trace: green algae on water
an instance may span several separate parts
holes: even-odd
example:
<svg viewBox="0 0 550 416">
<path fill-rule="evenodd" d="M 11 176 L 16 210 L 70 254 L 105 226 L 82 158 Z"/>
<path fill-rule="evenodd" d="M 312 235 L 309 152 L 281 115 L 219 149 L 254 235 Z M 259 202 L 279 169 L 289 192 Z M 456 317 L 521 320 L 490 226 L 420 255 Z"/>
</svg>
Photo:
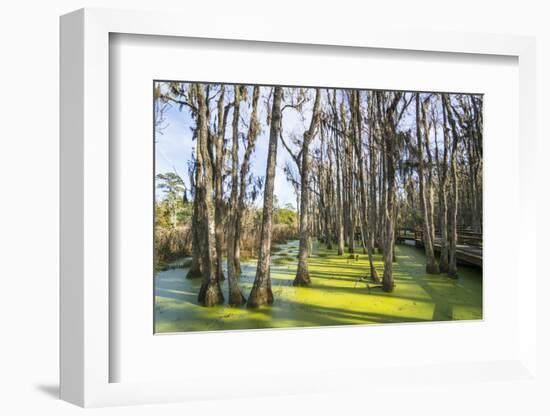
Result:
<svg viewBox="0 0 550 416">
<path fill-rule="evenodd" d="M 476 268 L 459 267 L 459 279 L 451 279 L 444 275 L 426 275 L 425 270 L 425 259 L 423 251 L 411 246 L 401 245 L 396 247 L 397 261 L 394 265 L 395 290 L 391 294 L 372 287 L 373 283 L 364 278 L 368 272 L 368 255 L 359 255 L 358 259 L 350 259 L 348 255 L 338 256 L 335 250 L 328 250 L 316 242 L 308 262 L 312 285 L 307 287 L 295 287 L 291 284 L 296 274 L 298 241 L 291 241 L 278 246 L 276 252 L 282 255 L 273 255 L 271 268 L 272 288 L 275 300 L 273 305 L 254 309 L 224 305 L 208 308 L 199 305 L 196 301 L 201 279 L 185 279 L 187 268 L 176 268 L 157 272 L 155 282 L 155 333 L 198 331 L 231 330 L 347 325 L 462 320 L 482 320 L 482 271 Z M 255 260 L 241 262 L 242 271 L 239 284 L 245 297 L 250 292 L 256 271 Z M 381 255 L 375 254 L 375 264 L 380 276 L 383 270 Z M 227 300 L 227 281 L 222 281 L 222 287 Z"/>
</svg>

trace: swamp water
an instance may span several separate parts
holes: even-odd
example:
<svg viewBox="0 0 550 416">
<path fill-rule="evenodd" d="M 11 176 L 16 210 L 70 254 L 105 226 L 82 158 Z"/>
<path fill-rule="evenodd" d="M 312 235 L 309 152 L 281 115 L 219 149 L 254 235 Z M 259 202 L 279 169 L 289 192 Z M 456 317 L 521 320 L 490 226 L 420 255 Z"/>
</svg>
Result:
<svg viewBox="0 0 550 416">
<path fill-rule="evenodd" d="M 395 291 L 387 294 L 379 289 L 368 289 L 375 285 L 369 280 L 362 279 L 368 272 L 368 260 L 366 254 L 359 254 L 359 260 L 350 259 L 348 254 L 337 256 L 335 250 L 327 250 L 323 245 L 315 243 L 308 263 L 312 285 L 308 287 L 292 287 L 297 265 L 298 241 L 292 241 L 286 244 L 276 246 L 272 258 L 271 272 L 272 288 L 275 300 L 273 305 L 254 309 L 224 305 L 208 308 L 201 306 L 196 302 L 201 279 L 185 279 L 188 268 L 176 268 L 159 272 L 155 277 L 155 333 L 246 329 L 303 327 L 337 325 L 482 319 L 482 271 L 476 268 L 459 267 L 459 279 L 451 279 L 443 275 L 426 275 L 425 270 L 425 256 L 421 249 L 404 245 L 395 246 L 397 261 L 394 266 Z M 243 294 L 247 297 L 252 286 L 256 269 L 256 260 L 241 262 L 242 272 L 239 283 Z M 375 256 L 375 265 L 381 277 L 383 268 L 381 254 Z M 227 300 L 227 279 L 220 284 Z"/>
</svg>

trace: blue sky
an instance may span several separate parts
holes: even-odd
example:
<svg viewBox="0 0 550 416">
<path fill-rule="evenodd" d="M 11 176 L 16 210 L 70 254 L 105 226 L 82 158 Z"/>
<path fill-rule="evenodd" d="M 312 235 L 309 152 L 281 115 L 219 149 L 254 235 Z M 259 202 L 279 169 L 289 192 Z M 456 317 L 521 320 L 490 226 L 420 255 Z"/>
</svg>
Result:
<svg viewBox="0 0 550 416">
<path fill-rule="evenodd" d="M 192 133 L 191 129 L 194 125 L 189 109 L 185 107 L 180 110 L 178 106 L 172 104 L 165 113 L 165 122 L 161 134 L 157 133 L 155 148 L 155 173 L 177 172 L 189 188 L 188 163 L 192 158 L 196 143 L 192 138 Z M 255 176 L 265 177 L 266 164 L 269 135 L 269 128 L 266 124 L 266 108 L 265 99 L 270 87 L 261 88 L 261 94 L 258 106 L 260 124 L 263 129 L 257 139 L 255 150 L 251 159 L 251 173 Z M 283 168 L 287 160 L 292 161 L 286 150 L 279 141 L 278 148 L 277 167 L 274 192 L 281 207 L 288 203 L 296 208 L 296 197 L 291 186 L 286 180 Z M 303 121 L 296 111 L 292 109 L 285 109 L 283 116 L 283 126 L 285 137 L 292 133 L 301 135 L 305 130 L 305 124 L 309 120 Z M 251 99 L 241 105 L 241 117 L 248 123 Z M 226 140 L 231 138 L 231 123 L 232 111 L 228 115 L 228 124 L 226 134 Z M 241 141 L 239 148 L 240 152 L 239 163 L 243 160 L 244 149 Z M 261 195 L 256 201 L 256 206 L 261 206 L 263 201 Z M 241 123 L 240 131 L 245 133 L 247 126 Z M 162 196 L 157 191 L 157 199 Z M 232 95 L 231 87 L 227 89 Z M 303 112 L 307 116 L 307 109 Z"/>
</svg>

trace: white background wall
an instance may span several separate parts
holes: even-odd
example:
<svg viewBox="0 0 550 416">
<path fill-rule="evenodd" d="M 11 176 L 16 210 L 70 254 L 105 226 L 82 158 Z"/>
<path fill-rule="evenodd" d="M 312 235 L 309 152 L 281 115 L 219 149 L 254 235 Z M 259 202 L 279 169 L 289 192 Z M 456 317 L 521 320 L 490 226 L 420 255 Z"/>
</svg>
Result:
<svg viewBox="0 0 550 416">
<path fill-rule="evenodd" d="M 90 0 L 86 2 L 62 0 L 15 0 L 2 2 L 0 9 L 0 186 L 2 193 L 0 208 L 0 330 L 0 415 L 49 414 L 70 415 L 80 413 L 81 409 L 57 400 L 58 378 L 58 97 L 59 78 L 58 16 L 83 6 L 188 11 L 190 19 L 203 19 L 208 26 L 208 13 L 221 13 L 235 19 L 235 24 L 242 29 L 249 18 L 280 20 L 282 30 L 289 25 L 299 25 L 302 19 L 319 19 L 331 30 L 337 30 L 339 25 L 367 25 L 392 20 L 406 26 L 425 26 L 440 30 L 536 35 L 538 44 L 538 82 L 539 174 L 536 179 L 541 187 L 539 207 L 540 217 L 547 209 L 549 188 L 546 169 L 549 147 L 546 139 L 547 119 L 549 114 L 550 44 L 549 14 L 543 1 L 526 0 L 518 1 L 442 0 L 338 1 L 222 1 L 114 0 L 110 1 Z M 92 410 L 95 414 L 108 415 L 165 413 L 238 414 L 345 414 L 367 413 L 386 414 L 484 414 L 548 414 L 549 403 L 542 400 L 550 389 L 532 389 L 530 382 L 519 385 L 498 384 L 438 386 L 429 389 L 401 390 L 396 379 L 396 387 L 375 398 L 366 389 L 363 396 L 342 394 L 304 397 L 290 397 Z M 537 289 L 539 296 L 539 367 L 548 382 L 549 369 L 548 302 L 549 284 L 542 280 Z M 539 219 L 539 275 L 543 277 L 543 262 L 548 246 L 541 235 L 550 235 L 547 219 Z"/>
</svg>

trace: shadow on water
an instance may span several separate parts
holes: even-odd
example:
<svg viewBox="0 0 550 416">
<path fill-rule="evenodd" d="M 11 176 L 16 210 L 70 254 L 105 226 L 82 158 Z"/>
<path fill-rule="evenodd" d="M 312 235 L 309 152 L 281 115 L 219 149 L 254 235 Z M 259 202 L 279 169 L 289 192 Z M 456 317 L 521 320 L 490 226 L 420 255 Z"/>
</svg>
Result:
<svg viewBox="0 0 550 416">
<path fill-rule="evenodd" d="M 373 284 L 364 278 L 368 272 L 368 260 L 366 255 L 360 254 L 351 261 L 348 255 L 337 256 L 335 250 L 327 250 L 316 243 L 309 264 L 312 285 L 308 287 L 293 287 L 292 283 L 296 270 L 296 260 L 271 264 L 272 285 L 275 301 L 272 306 L 251 310 L 241 307 L 235 308 L 224 305 L 211 308 L 205 308 L 197 304 L 197 296 L 200 286 L 200 279 L 186 279 L 187 268 L 160 271 L 155 279 L 155 312 L 156 332 L 170 332 L 293 327 L 379 323 L 416 322 L 475 319 L 482 319 L 482 271 L 474 268 L 459 268 L 459 280 L 450 279 L 444 275 L 427 275 L 424 270 L 424 255 L 422 251 L 410 246 L 397 246 L 397 262 L 393 265 L 396 289 L 390 294 L 368 287 Z M 238 283 L 246 297 L 250 291 L 255 275 L 255 260 L 242 263 L 243 272 Z M 278 247 L 272 259 L 287 255 L 298 247 L 295 241 Z M 381 256 L 375 255 L 375 266 L 381 276 L 383 269 Z M 227 300 L 227 281 L 223 281 L 222 288 Z"/>
</svg>

